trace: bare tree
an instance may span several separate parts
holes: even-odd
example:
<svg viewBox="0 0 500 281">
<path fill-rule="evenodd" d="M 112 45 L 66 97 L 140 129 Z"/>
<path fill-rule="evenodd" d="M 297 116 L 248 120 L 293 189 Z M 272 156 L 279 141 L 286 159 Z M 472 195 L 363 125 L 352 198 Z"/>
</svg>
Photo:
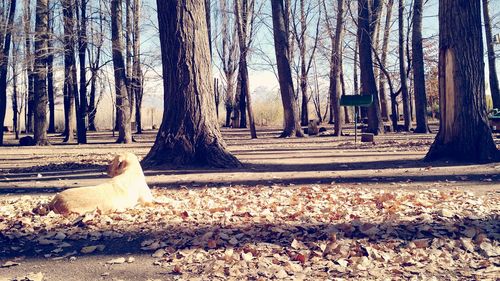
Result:
<svg viewBox="0 0 500 281">
<path fill-rule="evenodd" d="M 8 8 L 8 13 L 2 21 L 5 22 L 5 29 L 0 31 L 0 51 L 1 49 L 0 58 L 0 123 L 2 126 L 2 130 L 0 133 L 0 145 L 3 145 L 3 126 L 4 124 L 7 106 L 7 76 L 9 60 L 9 56 L 11 41 L 12 31 L 14 19 L 16 4 L 16 0 L 11 0 L 9 10 Z M 4 17 L 2 12 L 2 17 Z"/>
<path fill-rule="evenodd" d="M 140 33 L 140 26 L 141 10 L 140 8 L 141 4 L 141 0 L 133 0 L 133 14 L 132 53 L 133 57 L 132 74 L 132 86 L 131 88 L 133 92 L 132 96 L 135 98 L 135 117 L 137 133 L 139 134 L 142 133 L 142 113 L 141 109 L 144 91 L 143 90 L 143 81 L 144 79 L 141 64 Z"/>
<path fill-rule="evenodd" d="M 236 21 L 230 21 L 229 12 L 227 7 L 226 0 L 220 0 L 221 24 L 220 22 L 221 29 L 220 36 L 221 38 L 220 43 L 217 48 L 217 52 L 220 59 L 225 80 L 225 95 L 224 103 L 226 111 L 226 116 L 225 127 L 231 127 L 231 118 L 235 104 L 235 86 L 236 72 L 238 69 L 239 57 L 238 47 L 237 28 L 234 26 Z"/>
<path fill-rule="evenodd" d="M 428 133 L 429 131 L 427 119 L 427 104 L 425 80 L 424 57 L 422 39 L 422 27 L 423 5 L 423 0 L 414 0 L 413 17 L 412 47 L 412 55 L 413 67 L 415 104 L 416 124 L 415 133 Z"/>
<path fill-rule="evenodd" d="M 494 48 L 494 44 L 493 40 L 492 31 L 491 21 L 489 13 L 489 0 L 482 0 L 483 14 L 485 30 L 486 40 L 489 71 L 489 77 L 490 89 L 494 108 L 500 108 L 500 88 L 496 68 L 496 58 Z"/>
<path fill-rule="evenodd" d="M 239 58 L 239 73 L 238 77 L 240 85 L 240 103 L 243 102 L 246 106 L 246 110 L 248 114 L 250 126 L 251 138 L 253 139 L 257 138 L 250 93 L 249 83 L 248 64 L 247 59 L 254 34 L 253 31 L 255 20 L 255 0 L 234 0 L 235 4 L 236 25 L 237 29 L 239 46 L 240 51 Z M 241 120 L 240 127 L 244 127 L 246 124 L 242 121 L 245 120 L 244 111 L 240 110 L 242 115 Z"/>
<path fill-rule="evenodd" d="M 48 122 L 47 117 L 47 106 L 48 102 L 47 87 L 47 60 L 48 38 L 48 23 L 49 13 L 48 0 L 37 0 L 35 30 L 35 47 L 34 51 L 35 55 L 34 68 L 35 109 L 34 116 L 34 140 L 36 144 L 42 146 L 49 145 L 49 141 L 47 135 Z"/>
<path fill-rule="evenodd" d="M 399 69 L 401 88 L 402 97 L 402 101 L 404 120 L 404 124 L 403 131 L 409 131 L 411 126 L 411 120 L 410 101 L 408 89 L 406 61 L 405 43 L 404 26 L 404 0 L 399 0 L 398 13 L 398 34 L 399 42 L 398 46 L 399 54 Z"/>
<path fill-rule="evenodd" d="M 20 124 L 21 114 L 23 110 L 25 98 L 26 94 L 20 93 L 18 89 L 19 75 L 19 71 L 18 67 L 20 60 L 20 46 L 22 38 L 21 38 L 20 34 L 16 34 L 16 32 L 13 32 L 12 37 L 12 61 L 11 65 L 12 73 L 12 101 L 13 123 L 13 130 L 15 134 L 15 139 L 19 139 L 20 129 Z"/>
<path fill-rule="evenodd" d="M 441 117 L 440 128 L 435 140 L 426 156 L 426 160 L 450 159 L 466 161 L 483 162 L 496 161 L 500 160 L 500 154 L 495 145 L 488 122 L 485 101 L 485 82 L 483 52 L 483 45 L 480 2 L 464 0 L 439 0 L 439 100 Z"/>
<path fill-rule="evenodd" d="M 48 31 L 49 29 L 48 38 L 48 45 L 47 68 L 47 88 L 49 108 L 49 120 L 48 133 L 55 133 L 55 97 L 54 74 L 54 54 L 55 50 L 54 45 L 54 9 L 49 10 L 49 18 L 48 25 L 49 23 Z"/>
<path fill-rule="evenodd" d="M 240 162 L 231 154 L 227 150 L 217 124 L 214 107 L 209 46 L 204 1 L 188 0 L 182 2 L 157 0 L 157 4 L 163 71 L 164 97 L 164 110 L 162 123 L 153 147 L 143 161 L 144 165 L 159 165 L 163 164 L 180 165 L 204 165 L 220 167 L 232 167 L 239 166 Z"/>
<path fill-rule="evenodd" d="M 87 48 L 89 59 L 89 68 L 91 76 L 90 79 L 90 87 L 88 109 L 87 111 L 88 115 L 88 130 L 93 131 L 97 130 L 95 123 L 95 119 L 97 112 L 97 103 L 99 100 L 96 101 L 97 89 L 98 85 L 99 71 L 101 68 L 101 57 L 104 40 L 104 36 L 103 29 L 105 23 L 104 18 L 102 6 L 102 1 L 98 0 L 97 15 L 98 13 L 97 24 L 94 20 L 90 21 L 90 27 L 89 25 L 91 37 L 89 38 L 90 44 L 87 44 Z"/>
<path fill-rule="evenodd" d="M 342 133 L 342 125 L 344 121 L 343 115 L 340 106 L 340 98 L 342 91 L 341 79 L 342 57 L 342 48 L 341 46 L 343 41 L 344 25 L 345 20 L 344 16 L 345 12 L 345 0 L 337 0 L 337 15 L 335 33 L 332 30 L 331 24 L 327 23 L 331 41 L 332 41 L 332 47 L 330 63 L 330 85 L 329 89 L 330 105 L 330 109 L 333 114 L 333 117 L 335 121 L 334 130 L 334 135 L 339 137 Z M 325 13 L 326 11 L 326 4 L 325 6 Z"/>
<path fill-rule="evenodd" d="M 64 142 L 71 142 L 75 139 L 73 134 L 74 128 L 73 122 L 75 115 L 76 106 L 75 100 L 78 93 L 78 86 L 75 55 L 75 19 L 74 12 L 75 4 L 74 0 L 63 0 L 62 3 L 63 15 L 64 37 L 63 41 L 64 45 L 64 84 L 63 88 L 65 119 Z"/>
<path fill-rule="evenodd" d="M 24 49 L 25 53 L 25 57 L 27 76 L 28 91 L 27 100 L 28 98 L 27 105 L 26 128 L 26 132 L 33 132 L 34 114 L 35 107 L 34 98 L 34 81 L 33 64 L 32 43 L 31 15 L 31 0 L 23 0 L 23 19 L 24 25 L 25 47 Z"/>
<path fill-rule="evenodd" d="M 368 109 L 368 123 L 367 132 L 375 134 L 379 134 L 384 132 L 384 129 L 381 116 L 378 94 L 373 68 L 372 49 L 372 38 L 370 35 L 370 26 L 371 10 L 370 1 L 366 0 L 358 0 L 358 26 L 359 48 L 359 53 L 361 77 L 361 82 L 362 94 L 373 96 L 373 104 Z"/>
<path fill-rule="evenodd" d="M 125 37 L 125 58 L 126 68 L 127 90 L 129 102 L 130 106 L 129 106 L 131 117 L 131 121 L 135 116 L 134 114 L 135 110 L 135 96 L 132 88 L 133 86 L 132 80 L 133 72 L 132 61 L 133 57 L 132 52 L 133 37 L 134 33 L 133 28 L 133 19 L 134 15 L 133 10 L 133 6 L 131 0 L 125 0 L 125 9 L 126 13 L 125 20 L 125 28 L 126 32 Z"/>
<path fill-rule="evenodd" d="M 75 98 L 77 122 L 77 137 L 78 143 L 87 143 L 86 129 L 87 103 L 87 94 L 86 63 L 86 54 L 88 41 L 87 38 L 87 0 L 77 0 L 78 6 L 76 9 L 78 32 L 78 47 L 79 69 L 80 80 L 79 81 L 79 97 Z"/>
<path fill-rule="evenodd" d="M 388 0 L 386 7 L 386 14 L 383 39 L 381 53 L 381 61 L 382 67 L 385 67 L 387 60 L 389 42 L 389 38 L 392 22 L 391 20 L 392 16 L 392 12 L 394 0 Z M 381 108 L 381 114 L 382 118 L 387 119 L 389 118 L 388 109 L 388 105 L 386 89 L 386 80 L 385 75 L 379 75 L 379 88 Z"/>
<path fill-rule="evenodd" d="M 111 0 L 111 9 L 112 53 L 115 82 L 116 100 L 116 109 L 118 113 L 117 115 L 119 136 L 118 135 L 117 143 L 132 143 L 131 123 L 130 116 L 131 116 L 129 98 L 127 88 L 127 81 L 125 63 L 123 56 L 122 29 L 122 0 Z"/>
<path fill-rule="evenodd" d="M 284 129 L 280 137 L 291 137 L 289 136 L 303 137 L 303 133 L 300 124 L 297 105 L 295 102 L 295 97 L 292 77 L 290 63 L 290 49 L 288 35 L 289 35 L 289 31 L 285 21 L 286 17 L 285 9 L 283 0 L 271 0 L 272 7 L 273 29 L 274 42 L 280 89 L 284 111 Z"/>
<path fill-rule="evenodd" d="M 299 23 L 294 20 L 291 21 L 293 29 L 293 36 L 297 44 L 298 50 L 299 48 L 300 64 L 299 85 L 302 96 L 301 109 L 301 126 L 307 126 L 309 117 L 308 110 L 309 97 L 308 90 L 308 76 L 317 47 L 319 38 L 321 14 L 321 5 L 319 1 L 316 5 L 309 3 L 306 10 L 306 0 L 294 0 L 294 9 L 292 9 L 292 15 L 294 19 L 298 17 Z M 314 30 L 315 34 L 313 38 L 313 43 L 309 50 L 307 43 L 308 39 L 308 32 L 310 19 L 314 16 L 317 16 L 317 22 Z M 317 6 L 317 14 L 313 14 L 313 8 Z M 297 2 L 299 2 L 299 15 L 297 15 Z M 307 59 L 306 55 L 309 51 L 309 56 Z"/>
</svg>

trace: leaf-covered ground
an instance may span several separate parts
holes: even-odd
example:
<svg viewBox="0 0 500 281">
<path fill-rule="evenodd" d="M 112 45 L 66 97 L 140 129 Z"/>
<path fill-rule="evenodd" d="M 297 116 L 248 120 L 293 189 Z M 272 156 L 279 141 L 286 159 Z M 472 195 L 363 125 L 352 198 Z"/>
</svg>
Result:
<svg viewBox="0 0 500 281">
<path fill-rule="evenodd" d="M 2 266 L 8 267 L 23 263 L 23 256 L 70 262 L 80 256 L 110 253 L 120 256 L 106 262 L 126 267 L 135 262 L 133 254 L 146 253 L 154 258 L 153 264 L 163 273 L 159 280 L 234 280 L 243 278 L 253 280 L 283 279 L 288 280 L 367 279 L 462 280 L 497 280 L 500 270 L 500 201 L 497 193 L 476 196 L 472 192 L 428 190 L 419 192 L 396 189 L 389 191 L 376 191 L 358 187 L 334 185 L 202 188 L 191 190 L 155 190 L 155 195 L 161 203 L 151 207 L 140 207 L 123 214 L 101 215 L 97 213 L 66 218 L 37 208 L 50 198 L 46 197 L 19 196 L 0 200 L 0 255 L 10 257 L 2 260 Z M 95 279 L 108 276 L 105 271 Z M 126 251 L 120 250 L 120 246 L 126 246 Z"/>
<path fill-rule="evenodd" d="M 145 170 L 147 180 L 160 204 L 147 207 L 139 207 L 121 214 L 102 215 L 97 212 L 83 216 L 63 217 L 44 210 L 43 206 L 60 190 L 73 187 L 93 185 L 107 181 L 104 170 L 114 154 L 126 151 L 142 156 L 148 152 L 156 132 L 134 136 L 138 142 L 126 146 L 115 144 L 110 132 L 90 133 L 88 145 L 57 145 L 62 141 L 58 135 L 51 135 L 52 147 L 0 147 L 0 281 L 9 280 L 254 280 L 497 280 L 500 275 L 500 163 L 478 164 L 443 162 L 428 163 L 421 160 L 432 142 L 434 135 L 390 134 L 376 137 L 375 143 L 353 145 L 353 137 L 312 137 L 300 139 L 277 139 L 280 130 L 259 128 L 259 140 L 250 140 L 246 130 L 223 130 L 230 149 L 244 164 L 244 168 L 227 170 L 158 168 Z M 14 143 L 12 136 L 7 134 L 6 143 Z"/>
</svg>

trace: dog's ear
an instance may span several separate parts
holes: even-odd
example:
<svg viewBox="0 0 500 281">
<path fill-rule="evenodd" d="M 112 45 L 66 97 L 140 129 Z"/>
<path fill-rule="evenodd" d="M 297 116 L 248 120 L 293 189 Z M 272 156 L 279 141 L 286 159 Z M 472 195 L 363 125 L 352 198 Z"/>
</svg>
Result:
<svg viewBox="0 0 500 281">
<path fill-rule="evenodd" d="M 108 176 L 113 177 L 116 175 L 117 175 L 117 171 L 119 167 L 120 162 L 119 158 L 121 157 L 117 155 L 118 156 L 115 156 L 108 167 L 108 173 L 107 171 Z"/>
<path fill-rule="evenodd" d="M 120 155 L 118 158 L 118 166 L 116 172 L 122 171 L 126 168 L 127 164 L 127 162 L 124 156 Z"/>
</svg>

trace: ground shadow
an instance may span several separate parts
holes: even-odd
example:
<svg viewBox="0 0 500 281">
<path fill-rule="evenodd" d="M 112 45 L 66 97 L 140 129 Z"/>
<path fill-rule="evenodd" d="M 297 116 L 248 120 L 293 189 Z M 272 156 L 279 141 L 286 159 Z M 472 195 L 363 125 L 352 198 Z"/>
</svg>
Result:
<svg viewBox="0 0 500 281">
<path fill-rule="evenodd" d="M 356 219 L 347 223 L 340 223 L 333 220 L 329 222 L 311 223 L 297 222 L 297 224 L 267 223 L 249 223 L 237 226 L 228 226 L 217 224 L 201 224 L 194 222 L 173 223 L 165 222 L 153 222 L 149 228 L 134 228 L 134 222 L 130 223 L 130 229 L 121 231 L 112 224 L 105 225 L 104 229 L 94 227 L 92 223 L 77 225 L 81 232 L 87 234 L 75 240 L 69 240 L 71 246 L 65 249 L 60 255 L 75 250 L 79 252 L 82 246 L 102 244 L 106 245 L 105 250 L 99 254 L 109 255 L 114 254 L 143 253 L 140 243 L 148 239 L 157 239 L 178 250 L 189 248 L 203 248 L 207 249 L 207 245 L 201 237 L 210 232 L 214 235 L 211 237 L 217 241 L 217 249 L 229 246 L 228 241 L 219 237 L 218 233 L 224 232 L 239 237 L 236 247 L 241 247 L 248 243 L 267 243 L 289 248 L 294 238 L 312 247 L 314 242 L 328 240 L 332 233 L 337 233 L 339 239 L 365 239 L 369 242 L 400 241 L 403 248 L 412 240 L 442 238 L 457 239 L 467 237 L 466 230 L 475 229 L 476 233 L 484 233 L 490 240 L 499 241 L 500 226 L 497 213 L 481 219 L 456 218 L 443 220 L 439 218 L 429 222 L 407 221 L 375 223 L 366 223 Z M 9 227 L 9 236 L 18 238 L 9 238 L 4 233 L 0 233 L 0 258 L 6 258 L 19 256 L 32 257 L 40 257 L 54 249 L 54 246 L 42 246 L 31 240 L 46 234 L 47 229 L 40 229 L 36 230 L 24 228 L 21 223 L 16 222 Z M 120 232 L 124 237 L 112 239 L 103 238 L 92 241 L 89 237 L 102 237 L 102 232 L 112 230 Z M 52 231 L 63 230 L 76 225 L 68 225 L 54 225 Z M 363 231 L 367 225 L 376 229 L 374 233 Z"/>
</svg>

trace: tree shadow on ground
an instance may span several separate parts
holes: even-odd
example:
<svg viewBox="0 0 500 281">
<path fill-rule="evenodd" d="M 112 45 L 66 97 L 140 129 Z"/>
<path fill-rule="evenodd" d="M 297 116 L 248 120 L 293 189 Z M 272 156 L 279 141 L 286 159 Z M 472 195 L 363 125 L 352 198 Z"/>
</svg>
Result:
<svg viewBox="0 0 500 281">
<path fill-rule="evenodd" d="M 443 220 L 439 218 L 435 221 L 424 222 L 420 221 L 404 221 L 373 223 L 362 222 L 357 219 L 347 223 L 326 222 L 312 223 L 297 222 L 297 224 L 267 223 L 247 223 L 239 225 L 200 224 L 195 221 L 178 223 L 173 223 L 158 221 L 136 227 L 132 221 L 130 227 L 120 222 L 119 226 L 112 222 L 101 228 L 95 226 L 91 223 L 79 225 L 76 234 L 80 232 L 86 234 L 75 240 L 66 239 L 71 245 L 58 255 L 74 251 L 79 252 L 82 246 L 102 244 L 106 246 L 104 251 L 94 253 L 104 255 L 145 253 L 140 248 L 143 241 L 151 239 L 163 242 L 168 246 L 176 250 L 192 248 L 202 248 L 208 251 L 205 235 L 211 233 L 211 239 L 217 240 L 217 248 L 223 248 L 227 246 L 241 247 L 247 244 L 266 243 L 283 247 L 289 247 L 294 239 L 302 242 L 309 246 L 314 248 L 314 243 L 328 240 L 332 233 L 337 233 L 338 239 L 349 239 L 364 240 L 373 243 L 397 241 L 401 243 L 400 247 L 405 247 L 409 242 L 420 239 L 448 238 L 454 240 L 481 235 L 485 235 L 490 239 L 496 241 L 500 240 L 499 214 L 491 214 L 481 219 L 456 218 Z M 47 229 L 31 229 L 23 227 L 22 223 L 18 222 L 8 228 L 8 236 L 20 236 L 20 238 L 10 238 L 4 233 L 0 233 L 0 258 L 5 258 L 23 256 L 33 258 L 43 257 L 44 254 L 49 253 L 57 247 L 39 245 L 35 240 L 47 233 Z M 114 239 L 102 238 L 104 232 L 110 230 L 120 232 L 124 237 Z M 236 246 L 231 244 L 219 236 L 220 233 L 228 234 L 232 237 L 238 237 Z M 65 231 L 73 225 L 52 225 L 51 231 Z M 373 233 L 365 231 L 367 226 L 377 230 Z M 91 237 L 102 237 L 97 239 L 91 239 Z M 474 230 L 471 235 L 470 229 Z"/>
<path fill-rule="evenodd" d="M 368 161 L 348 163 L 296 164 L 246 163 L 243 169 L 210 169 L 197 167 L 185 168 L 166 167 L 153 170 L 145 170 L 147 181 L 150 186 L 177 188 L 215 187 L 233 185 L 253 186 L 274 184 L 293 185 L 327 183 L 388 184 L 398 182 L 428 183 L 435 182 L 450 182 L 473 183 L 477 185 L 497 185 L 500 181 L 500 176 L 496 170 L 487 170 L 480 173 L 466 172 L 467 169 L 452 173 L 445 170 L 432 173 L 412 174 L 400 170 L 414 168 L 426 169 L 430 167 L 428 162 L 420 160 L 395 160 Z M 41 188 L 31 187 L 13 187 L 12 184 L 23 182 L 48 182 L 61 180 L 72 181 L 97 179 L 104 181 L 108 179 L 104 174 L 107 165 L 69 163 L 60 165 L 52 164 L 39 166 L 20 171 L 24 172 L 12 172 L 0 179 L 0 194 L 29 194 L 59 192 L 61 190 L 75 186 L 61 187 L 45 187 Z M 472 166 L 477 164 L 452 162 L 432 162 L 432 167 Z M 368 174 L 343 174 L 340 172 L 357 171 L 362 172 L 371 170 L 375 172 Z M 395 169 L 388 175 L 382 176 L 375 171 Z M 168 176 L 178 176 L 185 175 L 187 177 L 174 181 L 168 180 Z M 253 177 L 239 178 L 238 173 L 254 174 Z M 281 172 L 292 173 L 297 176 L 285 177 Z M 210 179 L 203 177 L 196 177 L 200 174 L 209 175 Z M 36 177 L 40 172 L 43 177 Z M 277 173 L 270 178 L 270 173 Z M 304 176 L 300 173 L 309 173 Z M 311 174 L 318 171 L 317 175 Z"/>
</svg>

